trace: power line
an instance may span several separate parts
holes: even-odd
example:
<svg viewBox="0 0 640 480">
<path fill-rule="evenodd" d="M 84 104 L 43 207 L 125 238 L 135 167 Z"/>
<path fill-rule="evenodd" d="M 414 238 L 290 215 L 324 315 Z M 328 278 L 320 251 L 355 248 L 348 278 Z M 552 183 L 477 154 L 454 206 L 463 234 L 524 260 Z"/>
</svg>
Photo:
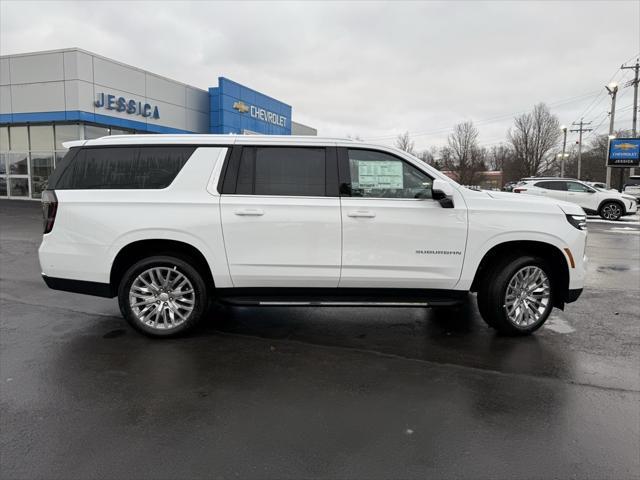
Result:
<svg viewBox="0 0 640 480">
<path fill-rule="evenodd" d="M 586 93 L 580 95 L 558 100 L 548 104 L 549 107 L 554 107 L 598 95 L 601 91 L 599 90 Z M 522 110 L 517 112 L 490 117 L 473 122 L 478 126 L 484 125 L 511 117 L 517 115 L 528 112 L 530 110 Z M 443 127 L 437 129 L 413 132 L 409 132 L 411 137 L 436 135 L 454 130 L 453 127 Z M 373 140 L 394 139 L 398 136 L 396 134 L 388 135 L 365 138 L 367 140 Z"/>
<path fill-rule="evenodd" d="M 621 73 L 621 69 L 617 69 L 614 73 L 606 83 L 608 84 L 612 82 L 617 75 Z M 587 115 L 588 111 L 591 107 L 593 103 L 598 99 L 596 98 L 579 117 L 583 117 Z M 622 64 L 626 63 L 640 55 L 640 51 L 631 57 Z M 604 90 L 600 90 L 600 94 L 604 94 Z"/>
</svg>

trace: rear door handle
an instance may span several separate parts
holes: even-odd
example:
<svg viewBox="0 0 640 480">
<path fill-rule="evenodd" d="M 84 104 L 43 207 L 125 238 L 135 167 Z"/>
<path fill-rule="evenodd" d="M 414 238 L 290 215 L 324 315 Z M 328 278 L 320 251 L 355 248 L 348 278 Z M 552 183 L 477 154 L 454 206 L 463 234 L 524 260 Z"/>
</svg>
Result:
<svg viewBox="0 0 640 480">
<path fill-rule="evenodd" d="M 376 216 L 375 212 L 362 210 L 357 210 L 359 211 L 352 211 L 347 214 L 350 218 L 351 217 L 374 218 Z"/>
<path fill-rule="evenodd" d="M 261 209 L 236 209 L 238 210 L 234 210 L 234 214 L 240 216 L 260 216 L 264 215 L 264 211 Z"/>
</svg>

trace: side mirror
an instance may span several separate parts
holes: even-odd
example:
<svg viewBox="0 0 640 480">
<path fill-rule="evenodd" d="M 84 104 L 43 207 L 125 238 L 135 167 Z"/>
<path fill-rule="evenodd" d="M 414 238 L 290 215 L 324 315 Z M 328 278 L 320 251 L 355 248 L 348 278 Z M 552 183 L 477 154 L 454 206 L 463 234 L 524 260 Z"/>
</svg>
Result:
<svg viewBox="0 0 640 480">
<path fill-rule="evenodd" d="M 453 196 L 454 192 L 453 186 L 449 183 L 443 180 L 439 179 L 434 179 L 432 187 L 432 198 L 440 203 L 443 208 L 454 208 L 454 203 L 451 197 Z"/>
</svg>

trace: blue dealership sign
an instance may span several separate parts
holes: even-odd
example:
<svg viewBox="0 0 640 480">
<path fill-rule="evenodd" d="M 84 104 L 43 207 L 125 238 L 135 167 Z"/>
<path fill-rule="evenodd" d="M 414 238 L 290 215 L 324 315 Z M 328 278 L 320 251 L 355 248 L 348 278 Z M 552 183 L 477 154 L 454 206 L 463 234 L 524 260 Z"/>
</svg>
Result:
<svg viewBox="0 0 640 480">
<path fill-rule="evenodd" d="M 608 166 L 617 167 L 631 167 L 640 166 L 640 139 L 636 138 L 618 138 L 610 140 L 609 147 L 609 151 Z"/>
<path fill-rule="evenodd" d="M 220 77 L 218 81 L 218 87 L 209 88 L 210 112 L 210 133 L 258 134 L 291 135 L 291 106 L 226 78 Z"/>
</svg>

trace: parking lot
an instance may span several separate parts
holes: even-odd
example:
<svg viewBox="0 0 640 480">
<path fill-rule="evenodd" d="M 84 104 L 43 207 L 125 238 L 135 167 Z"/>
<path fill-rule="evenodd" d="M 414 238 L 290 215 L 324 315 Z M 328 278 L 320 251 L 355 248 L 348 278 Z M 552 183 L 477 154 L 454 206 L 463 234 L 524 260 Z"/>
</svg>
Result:
<svg viewBox="0 0 640 480">
<path fill-rule="evenodd" d="M 39 203 L 0 200 L 0 473 L 3 478 L 374 478 L 640 478 L 640 227 L 637 216 L 616 223 L 589 219 L 589 275 L 583 296 L 563 312 L 555 309 L 546 325 L 535 336 L 520 338 L 499 337 L 480 320 L 472 295 L 464 308 L 453 310 L 406 308 L 338 308 L 222 307 L 189 337 L 162 341 L 147 339 L 129 328 L 112 300 L 48 290 L 40 277 L 37 254 L 41 231 Z"/>
</svg>

